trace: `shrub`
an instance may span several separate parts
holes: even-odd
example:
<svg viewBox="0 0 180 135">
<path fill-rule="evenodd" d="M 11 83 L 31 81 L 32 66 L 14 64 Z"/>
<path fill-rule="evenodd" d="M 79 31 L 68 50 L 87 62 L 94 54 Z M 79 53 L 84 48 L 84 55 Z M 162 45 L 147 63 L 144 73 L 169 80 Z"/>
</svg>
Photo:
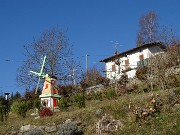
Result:
<svg viewBox="0 0 180 135">
<path fill-rule="evenodd" d="M 6 106 L 4 105 L 0 105 L 0 121 L 2 121 L 2 122 L 6 120 L 7 119 L 7 115 L 8 111 Z"/>
<path fill-rule="evenodd" d="M 168 82 L 167 80 L 168 86 L 168 88 L 172 88 L 180 86 L 180 77 L 178 75 L 172 74 L 167 77 Z"/>
<path fill-rule="evenodd" d="M 90 92 L 85 95 L 85 99 L 88 100 L 93 100 L 94 98 L 94 91 L 92 91 Z"/>
<path fill-rule="evenodd" d="M 65 122 L 60 128 L 57 132 L 56 135 L 83 135 L 83 134 L 82 130 L 80 130 L 75 122 L 69 121 L 70 122 Z"/>
<path fill-rule="evenodd" d="M 147 67 L 141 67 L 143 68 L 138 68 L 136 72 L 136 76 L 139 80 L 143 81 L 147 80 Z"/>
<path fill-rule="evenodd" d="M 24 118 L 26 117 L 26 112 L 28 111 L 28 107 L 26 102 L 24 101 L 20 101 L 16 100 L 18 101 L 14 101 L 11 107 L 12 112 L 14 112 L 20 116 Z"/>
<path fill-rule="evenodd" d="M 34 128 L 33 128 L 28 131 L 23 134 L 25 135 L 43 135 L 43 133 L 40 129 Z"/>
<path fill-rule="evenodd" d="M 68 106 L 66 99 L 63 97 L 61 97 L 59 105 L 59 108 L 62 110 L 66 110 Z"/>
<path fill-rule="evenodd" d="M 94 92 L 93 95 L 94 99 L 97 100 L 102 100 L 102 92 L 96 91 L 98 92 Z"/>
<path fill-rule="evenodd" d="M 85 99 L 84 94 L 77 94 L 74 96 L 74 100 L 76 104 L 77 104 L 79 108 L 83 108 L 84 107 L 85 109 Z"/>
<path fill-rule="evenodd" d="M 108 89 L 104 92 L 105 98 L 110 99 L 114 99 L 118 96 L 116 90 L 113 88 L 109 88 L 111 89 Z"/>
<path fill-rule="evenodd" d="M 27 108 L 28 110 L 33 109 L 33 105 L 34 107 L 33 102 L 32 100 L 27 100 L 29 101 L 26 101 Z"/>
<path fill-rule="evenodd" d="M 39 111 L 40 110 L 41 104 L 40 100 L 35 100 L 34 103 L 35 109 L 36 107 Z"/>
<path fill-rule="evenodd" d="M 180 95 L 180 86 L 178 90 L 178 88 L 174 90 L 174 92 L 176 95 Z"/>
<path fill-rule="evenodd" d="M 54 115 L 53 114 L 52 110 L 51 109 L 47 107 L 43 107 L 40 111 L 40 115 L 39 113 L 40 117 L 46 117 Z"/>
<path fill-rule="evenodd" d="M 21 103 L 19 107 L 19 111 L 18 114 L 24 118 L 26 117 L 26 112 L 28 111 L 28 107 L 26 103 L 24 102 L 22 103 Z"/>
<path fill-rule="evenodd" d="M 119 79 L 117 83 L 119 84 L 117 85 L 121 88 L 124 88 L 128 82 L 128 76 L 125 74 L 123 74 Z"/>
</svg>

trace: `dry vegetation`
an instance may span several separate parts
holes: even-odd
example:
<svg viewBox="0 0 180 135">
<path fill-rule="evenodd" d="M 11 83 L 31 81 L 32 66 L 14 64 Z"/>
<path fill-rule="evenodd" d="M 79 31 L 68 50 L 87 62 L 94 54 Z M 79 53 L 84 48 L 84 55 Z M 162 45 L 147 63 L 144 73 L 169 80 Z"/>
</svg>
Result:
<svg viewBox="0 0 180 135">
<path fill-rule="evenodd" d="M 176 108 L 172 106 L 169 101 L 169 96 L 172 90 L 160 90 L 155 92 L 143 93 L 138 94 L 136 93 L 126 94 L 122 96 L 117 96 L 116 98 L 110 99 L 104 98 L 100 101 L 101 100 L 86 100 L 86 108 L 79 108 L 75 106 L 70 106 L 67 111 L 61 111 L 56 113 L 50 117 L 35 119 L 30 115 L 33 110 L 29 111 L 26 118 L 22 118 L 18 116 L 13 113 L 9 113 L 9 117 L 7 121 L 3 122 L 4 123 L 0 122 L 0 133 L 5 134 L 9 132 L 9 131 L 18 130 L 21 126 L 29 124 L 38 126 L 47 125 L 51 125 L 63 123 L 66 119 L 71 119 L 78 122 L 80 126 L 83 130 L 86 135 L 96 134 L 96 124 L 101 118 L 104 113 L 111 115 L 115 119 L 120 120 L 124 125 L 122 129 L 117 131 L 113 133 L 105 133 L 108 134 L 169 134 L 174 135 L 180 133 L 180 107 Z M 149 117 L 143 122 L 142 127 L 139 127 L 135 116 L 128 108 L 130 101 L 141 106 L 145 107 L 152 93 L 159 94 L 161 99 L 163 103 L 163 107 L 160 114 L 158 114 L 153 117 Z M 96 113 L 97 109 L 102 109 L 103 113 L 101 116 Z M 180 87 L 176 87 L 176 92 L 180 94 Z"/>
</svg>

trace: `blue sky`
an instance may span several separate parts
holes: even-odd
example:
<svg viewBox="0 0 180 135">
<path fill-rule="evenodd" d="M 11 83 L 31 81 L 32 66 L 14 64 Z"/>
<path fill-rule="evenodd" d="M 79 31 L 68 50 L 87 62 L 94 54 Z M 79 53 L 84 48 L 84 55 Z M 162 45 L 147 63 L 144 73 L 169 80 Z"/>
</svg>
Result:
<svg viewBox="0 0 180 135">
<path fill-rule="evenodd" d="M 23 54 L 23 45 L 31 43 L 34 37 L 39 38 L 42 32 L 52 28 L 57 27 L 64 29 L 68 29 L 67 35 L 70 40 L 70 44 L 73 44 L 74 57 L 80 57 L 81 62 L 85 65 L 85 55 L 89 53 L 89 66 L 95 65 L 99 67 L 104 66 L 98 61 L 112 55 L 114 51 L 114 45 L 109 41 L 118 41 L 120 45 L 118 48 L 119 52 L 135 47 L 137 32 L 139 27 L 138 22 L 140 17 L 149 11 L 155 11 L 160 17 L 159 23 L 162 25 L 170 26 L 172 25 L 177 35 L 180 35 L 180 7 L 179 9 L 180 1 L 178 0 L 28 0 L 0 0 L 0 72 L 1 77 L 0 82 L 0 92 L 14 92 L 18 91 L 22 93 L 22 89 L 18 88 L 15 81 L 17 68 L 21 65 L 24 59 Z M 4 61 L 9 60 L 11 61 Z"/>
</svg>

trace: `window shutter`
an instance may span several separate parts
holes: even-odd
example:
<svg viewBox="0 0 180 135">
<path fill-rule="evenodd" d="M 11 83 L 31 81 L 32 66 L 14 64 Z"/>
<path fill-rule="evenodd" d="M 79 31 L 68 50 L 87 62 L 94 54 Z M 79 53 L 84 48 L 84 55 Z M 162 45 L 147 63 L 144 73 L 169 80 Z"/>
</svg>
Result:
<svg viewBox="0 0 180 135">
<path fill-rule="evenodd" d="M 125 61 L 125 66 L 129 66 L 129 59 L 128 59 L 126 60 Z"/>
<path fill-rule="evenodd" d="M 112 66 L 112 72 L 115 72 L 116 70 L 115 64 L 113 65 Z"/>
</svg>

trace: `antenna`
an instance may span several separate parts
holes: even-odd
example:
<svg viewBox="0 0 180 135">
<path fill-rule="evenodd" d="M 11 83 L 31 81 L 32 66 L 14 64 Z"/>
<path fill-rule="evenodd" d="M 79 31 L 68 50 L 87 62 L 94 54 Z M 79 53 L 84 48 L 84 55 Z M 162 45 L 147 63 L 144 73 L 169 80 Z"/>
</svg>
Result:
<svg viewBox="0 0 180 135">
<path fill-rule="evenodd" d="M 115 53 L 116 55 L 118 52 L 118 46 L 122 46 L 124 45 L 120 45 L 118 41 L 109 41 L 114 45 Z"/>
<path fill-rule="evenodd" d="M 37 94 L 37 92 L 40 81 L 41 78 L 45 78 L 47 76 L 43 74 L 44 65 L 46 60 L 46 56 L 44 56 L 43 63 L 42 61 L 40 72 L 38 72 L 30 71 L 31 74 L 38 75 L 39 76 L 37 85 L 36 86 L 35 94 Z"/>
</svg>

